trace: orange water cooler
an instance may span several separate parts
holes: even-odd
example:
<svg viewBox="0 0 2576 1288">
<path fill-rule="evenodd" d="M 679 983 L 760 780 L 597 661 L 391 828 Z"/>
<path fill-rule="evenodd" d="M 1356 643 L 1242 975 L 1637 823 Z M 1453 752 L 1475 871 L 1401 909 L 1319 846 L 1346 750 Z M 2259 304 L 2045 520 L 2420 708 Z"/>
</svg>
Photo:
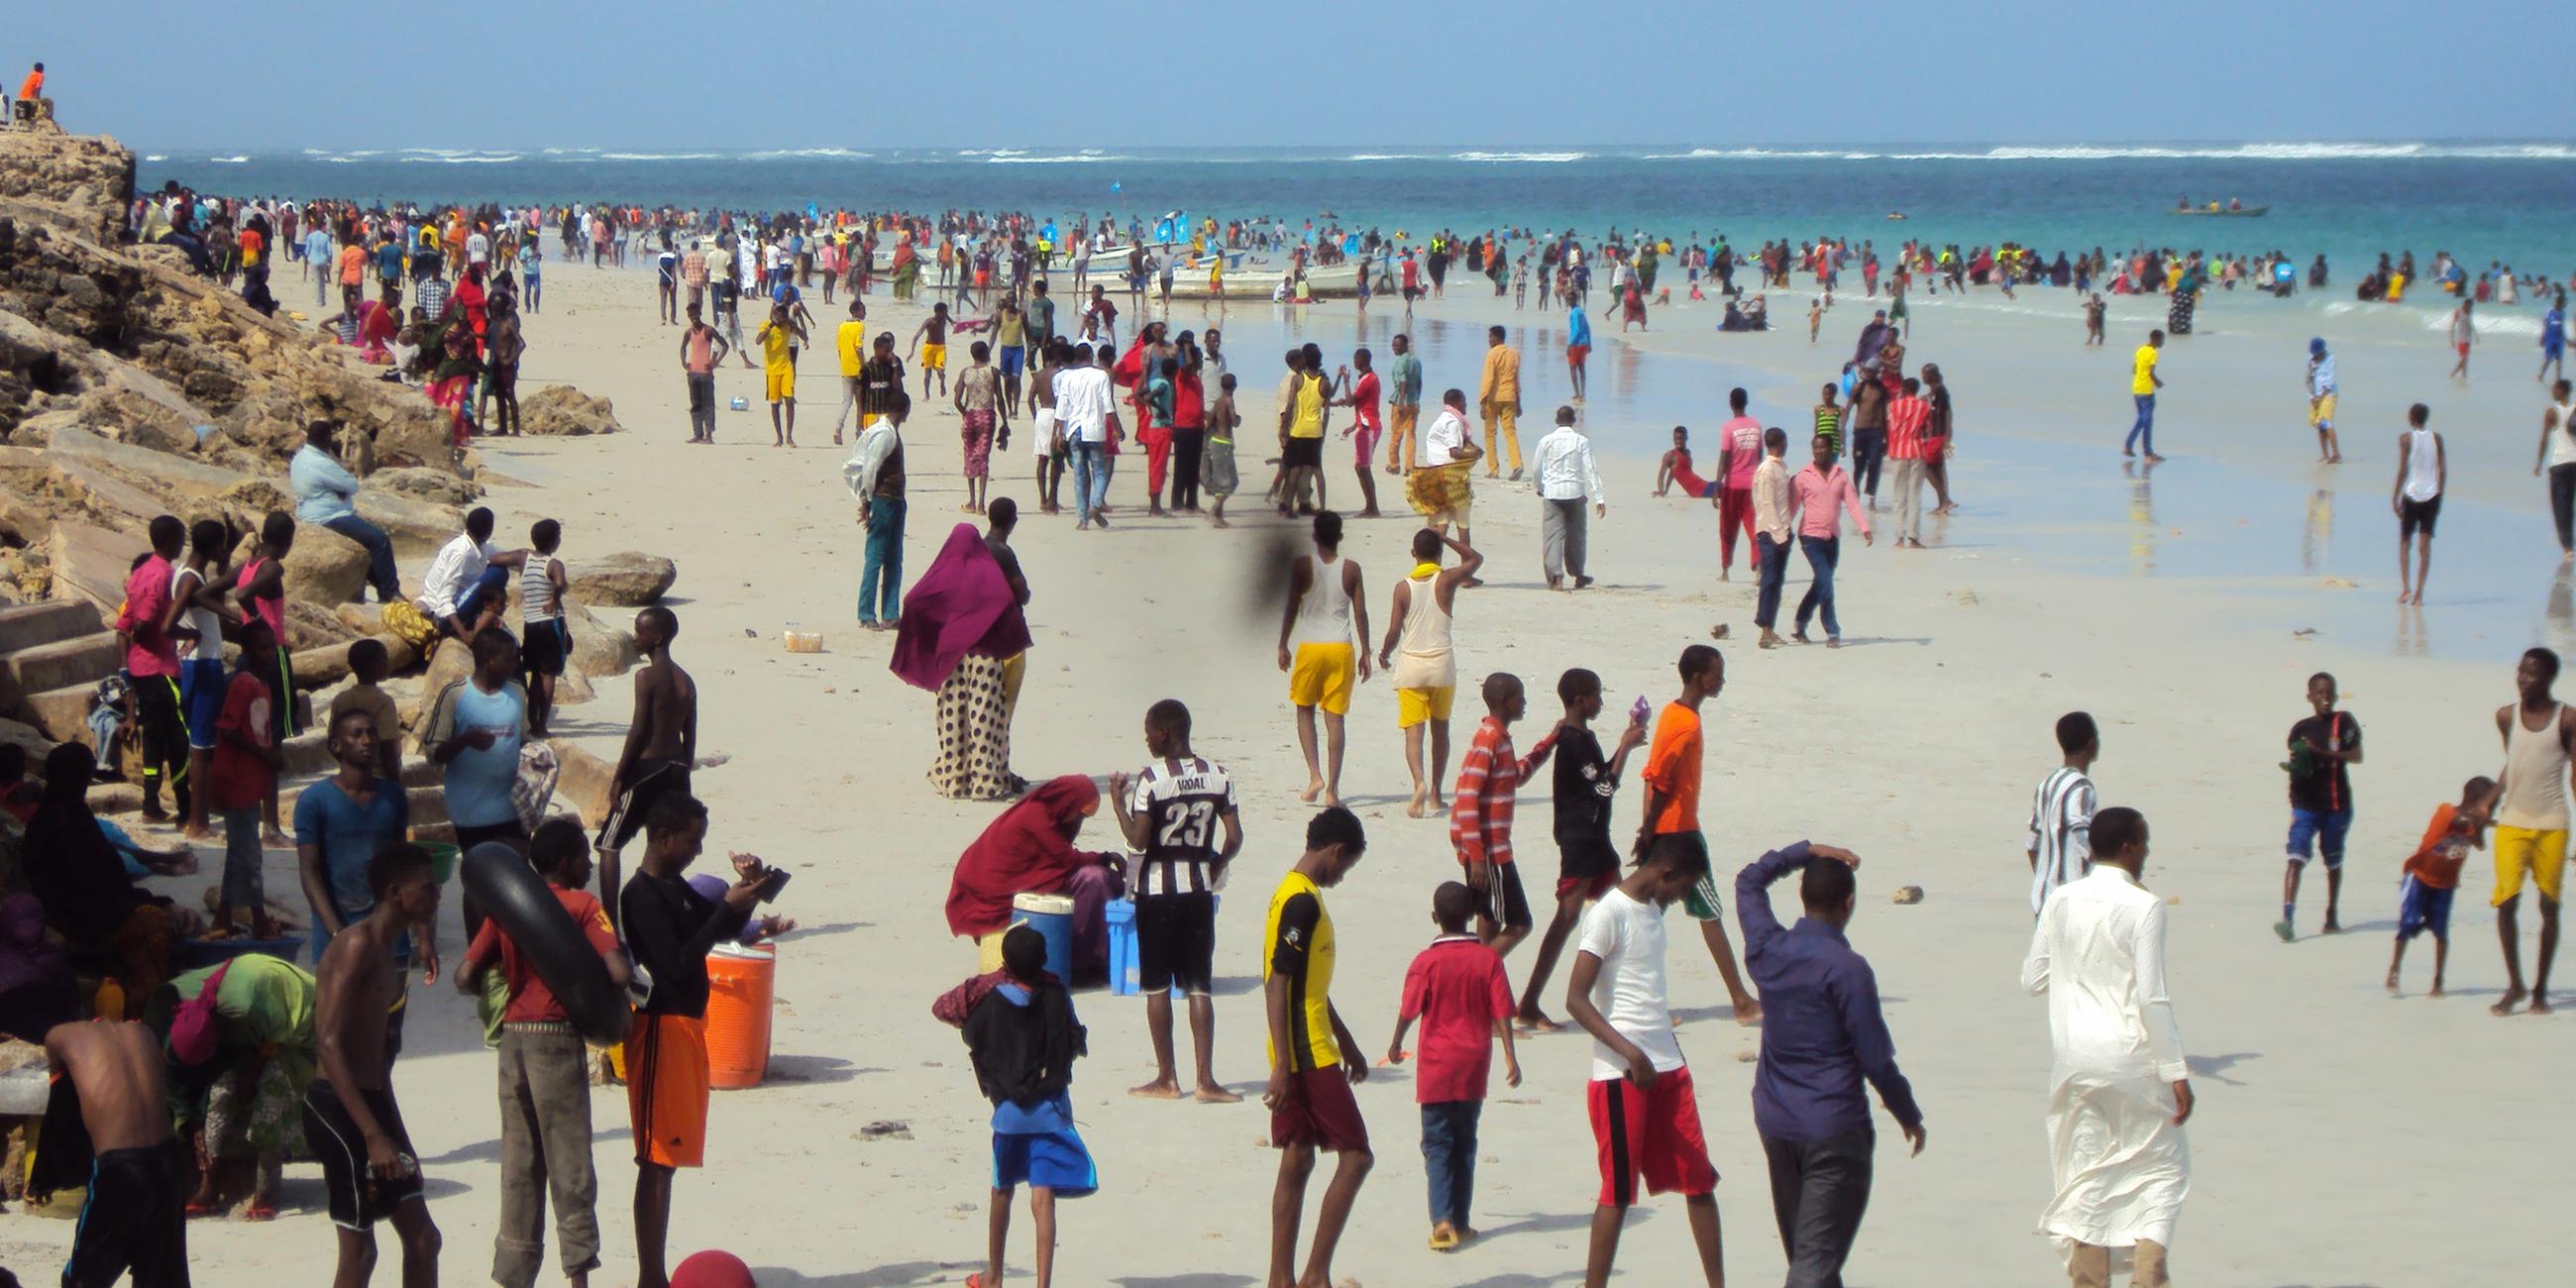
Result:
<svg viewBox="0 0 2576 1288">
<path fill-rule="evenodd" d="M 771 1049 L 776 957 L 774 945 L 747 947 L 726 943 L 711 951 L 707 959 L 710 987 L 705 1023 L 711 1086 L 716 1089 L 747 1089 L 758 1085 L 766 1075 Z"/>
</svg>

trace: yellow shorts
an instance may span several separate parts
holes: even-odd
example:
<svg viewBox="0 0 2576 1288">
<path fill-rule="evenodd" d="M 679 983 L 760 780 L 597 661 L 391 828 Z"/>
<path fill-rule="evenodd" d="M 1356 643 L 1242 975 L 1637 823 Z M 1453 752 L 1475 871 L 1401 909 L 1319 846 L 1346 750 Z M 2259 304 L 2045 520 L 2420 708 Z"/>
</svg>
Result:
<svg viewBox="0 0 2576 1288">
<path fill-rule="evenodd" d="M 765 398 L 771 402 L 777 402 L 783 399 L 792 400 L 795 396 L 795 372 L 792 368 L 768 368 L 765 373 Z"/>
<path fill-rule="evenodd" d="M 2331 427 L 2335 417 L 2337 395 L 2327 394 L 2312 401 L 2309 417 L 2311 427 Z"/>
<path fill-rule="evenodd" d="M 2519 896 L 2527 874 L 2544 899 L 2556 904 L 2560 899 L 2569 838 L 2568 830 L 2541 830 L 2499 825 L 2495 829 L 2492 842 L 2497 884 L 2490 904 L 2498 907 Z"/>
<path fill-rule="evenodd" d="M 1399 729 L 1408 729 L 1424 723 L 1428 719 L 1447 720 L 1451 714 L 1455 693 L 1455 685 L 1430 688 L 1404 688 L 1396 690 L 1399 701 Z"/>
<path fill-rule="evenodd" d="M 924 370 L 944 371 L 946 367 L 947 346 L 943 344 L 923 344 L 922 349 L 922 361 Z"/>
<path fill-rule="evenodd" d="M 1292 704 L 1299 707 L 1320 707 L 1325 713 L 1337 716 L 1347 714 L 1355 684 L 1355 654 L 1351 644 L 1302 643 L 1296 647 L 1289 687 Z"/>
</svg>

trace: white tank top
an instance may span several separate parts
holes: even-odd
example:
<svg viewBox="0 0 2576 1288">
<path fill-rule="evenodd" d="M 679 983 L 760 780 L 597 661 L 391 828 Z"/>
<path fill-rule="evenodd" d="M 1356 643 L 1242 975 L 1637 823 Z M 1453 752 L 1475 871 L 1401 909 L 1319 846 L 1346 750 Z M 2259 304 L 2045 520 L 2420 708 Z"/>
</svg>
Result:
<svg viewBox="0 0 2576 1288">
<path fill-rule="evenodd" d="M 183 626 L 198 632 L 198 640 L 191 648 L 191 656 L 197 660 L 218 661 L 222 660 L 222 619 L 216 611 L 193 604 L 183 611 L 180 621 Z M 169 592 L 174 598 L 179 595 L 182 578 L 198 577 L 196 573 L 184 567 L 175 567 Z"/>
<path fill-rule="evenodd" d="M 522 622 L 550 621 L 556 614 L 556 590 L 548 572 L 559 562 L 551 557 L 532 554 L 522 569 L 521 579 Z"/>
<path fill-rule="evenodd" d="M 2552 405 L 2554 420 L 2549 439 L 2548 465 L 2553 466 L 2576 464 L 2576 403 L 2561 403 Z"/>
<path fill-rule="evenodd" d="M 1438 605 L 1436 592 L 1437 574 L 1411 578 L 1408 611 L 1399 636 L 1399 652 L 1390 676 L 1393 688 L 1434 688 L 1455 687 L 1456 679 L 1450 615 Z"/>
<path fill-rule="evenodd" d="M 2435 434 L 2428 429 L 2409 429 L 2407 437 L 2407 464 L 2403 492 L 2407 499 L 2419 502 L 2431 501 L 2440 494 L 2440 471 Z"/>
<path fill-rule="evenodd" d="M 2519 702 L 2508 710 L 2507 760 L 2505 790 L 2494 819 L 2500 825 L 2544 831 L 2564 830 L 2570 824 L 2565 794 L 2569 760 L 2557 737 L 2563 705 L 2554 703 L 2540 731 L 2528 729 Z"/>
<path fill-rule="evenodd" d="M 1351 640 L 1351 605 L 1343 577 L 1345 565 L 1338 556 L 1328 559 L 1318 550 L 1312 557 L 1314 583 L 1302 598 L 1292 636 L 1292 644 L 1346 644 Z"/>
</svg>

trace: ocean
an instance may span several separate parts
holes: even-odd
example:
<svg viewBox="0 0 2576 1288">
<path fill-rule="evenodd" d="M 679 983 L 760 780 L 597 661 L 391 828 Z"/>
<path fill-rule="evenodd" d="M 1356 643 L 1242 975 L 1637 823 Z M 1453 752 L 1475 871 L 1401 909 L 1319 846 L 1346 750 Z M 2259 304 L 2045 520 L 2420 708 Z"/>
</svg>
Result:
<svg viewBox="0 0 2576 1288">
<path fill-rule="evenodd" d="M 1057 217 L 1264 217 L 1423 237 L 1436 230 L 1573 229 L 1586 237 L 1638 228 L 1679 241 L 1722 234 L 1741 250 L 1771 239 L 1846 236 L 1891 247 L 1910 238 L 1965 245 L 2014 240 L 2046 252 L 2142 246 L 2327 257 L 2342 293 L 2384 252 L 2414 251 L 2421 266 L 2446 249 L 2477 270 L 2492 261 L 2556 276 L 2575 268 L 2576 145 L 2543 141 L 2448 142 L 1758 148 L 1512 148 L 1250 149 L 629 151 L 582 148 L 505 151 L 430 149 L 157 152 L 145 147 L 138 180 L 236 195 L 331 196 L 373 201 L 607 202 L 754 211 L 820 208 L 1022 210 Z M 2171 211 L 2181 198 L 2269 207 L 2261 219 L 2180 218 Z"/>
</svg>

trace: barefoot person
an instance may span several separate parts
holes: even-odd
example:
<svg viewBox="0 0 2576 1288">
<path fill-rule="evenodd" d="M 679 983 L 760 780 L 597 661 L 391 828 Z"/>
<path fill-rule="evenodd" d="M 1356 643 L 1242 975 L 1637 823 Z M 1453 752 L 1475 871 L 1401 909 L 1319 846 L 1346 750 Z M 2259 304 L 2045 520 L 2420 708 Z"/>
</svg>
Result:
<svg viewBox="0 0 2576 1288">
<path fill-rule="evenodd" d="M 2308 396 L 2308 422 L 2317 434 L 2321 463 L 2340 463 L 2341 459 L 2334 421 L 2339 387 L 2335 360 L 2322 337 L 2310 339 L 2306 378 Z"/>
<path fill-rule="evenodd" d="M 1175 989 L 1187 997 L 1196 1073 L 1194 1096 L 1203 1103 L 1232 1103 L 1241 1099 L 1212 1077 L 1215 897 L 1244 838 L 1233 781 L 1222 767 L 1191 752 L 1191 714 L 1182 702 L 1165 698 L 1147 710 L 1144 735 L 1152 761 L 1136 775 L 1112 774 L 1109 794 L 1127 843 L 1143 855 L 1136 863 L 1135 927 L 1140 989 L 1144 996 L 1158 1076 L 1129 1094 L 1154 1099 L 1180 1099 L 1173 1044 L 1171 994 Z"/>
<path fill-rule="evenodd" d="M 1685 895 L 1685 910 L 1698 924 L 1706 947 L 1721 974 L 1737 1024 L 1750 1025 L 1760 1021 L 1761 1005 L 1743 983 L 1723 921 L 1723 903 L 1710 876 L 1699 820 L 1703 758 L 1701 706 L 1724 689 L 1724 662 L 1717 648 L 1693 644 L 1683 650 L 1678 663 L 1682 692 L 1656 719 L 1644 775 L 1647 794 L 1633 853 L 1643 857 L 1666 836 L 1679 835 L 1683 843 L 1698 848 L 1700 880 Z"/>
<path fill-rule="evenodd" d="M 1282 1151 L 1272 1202 L 1271 1256 L 1266 1288 L 1332 1288 L 1331 1259 L 1373 1161 L 1366 1129 L 1350 1086 L 1367 1079 L 1368 1065 L 1328 997 L 1337 955 L 1333 924 L 1323 905 L 1322 891 L 1338 884 L 1360 860 L 1367 846 L 1362 825 L 1353 813 L 1336 805 L 1316 814 L 1307 825 L 1305 851 L 1278 885 L 1267 914 L 1263 972 L 1271 1071 L 1262 1102 L 1271 1111 L 1270 1142 Z M 1303 1274 L 1295 1272 L 1296 1250 L 1307 1185 L 1318 1149 L 1337 1152 L 1341 1157 L 1323 1200 Z"/>
<path fill-rule="evenodd" d="M 2042 911 L 2020 977 L 2029 994 L 2047 997 L 2054 1060 L 2047 1122 L 2056 1190 L 2038 1225 L 2062 1250 L 2075 1288 L 2109 1288 L 2113 1249 L 2130 1249 L 2135 1288 L 2166 1288 L 2166 1257 L 2190 1176 L 2182 1129 L 2194 1106 L 2187 1065 L 2166 984 L 2167 905 L 2139 882 L 2149 850 L 2147 824 L 2136 810 L 2111 806 L 2093 820 L 2094 865 L 2087 875 L 2062 887 Z"/>
<path fill-rule="evenodd" d="M 1446 771 L 1450 714 L 1455 694 L 1456 672 L 1452 636 L 1452 612 L 1458 588 L 1472 584 L 1484 557 L 1460 539 L 1451 539 L 1428 527 L 1417 532 L 1411 546 L 1416 563 L 1407 579 L 1396 584 L 1391 597 L 1389 627 L 1379 652 L 1379 665 L 1386 669 L 1399 699 L 1399 727 L 1405 735 L 1406 758 L 1413 782 L 1407 816 L 1419 818 L 1448 808 L 1437 789 Z M 1444 570 L 1439 564 L 1444 546 L 1460 555 L 1459 565 Z M 1424 776 L 1424 725 L 1429 725 L 1430 773 Z"/>
<path fill-rule="evenodd" d="M 1724 1288 L 1722 1231 L 1714 1190 L 1718 1176 L 1707 1155 L 1692 1077 L 1672 1025 L 1666 967 L 1665 909 L 1709 877 L 1707 852 L 1695 833 L 1665 833 L 1646 846 L 1635 867 L 1584 916 L 1565 1003 L 1573 1020 L 1595 1038 L 1586 1102 L 1600 1162 L 1601 1184 L 1591 1224 L 1584 1287 L 1607 1288 L 1628 1209 L 1636 1203 L 1641 1178 L 1647 1193 L 1681 1192 L 1686 1201 L 1689 1231 L 1709 1288 Z"/>
<path fill-rule="evenodd" d="M 183 1179 L 188 1165 L 173 1137 L 165 1087 L 163 1042 L 143 1022 L 102 1020 L 60 1024 L 44 1033 L 44 1049 L 54 1071 L 71 1084 L 94 1159 L 69 1256 L 60 1275 L 65 1288 L 106 1288 L 130 1274 L 135 1288 L 186 1288 L 190 1281 L 183 1209 Z M 48 1129 L 46 1149 L 55 1148 Z"/>
<path fill-rule="evenodd" d="M 2507 978 L 2507 990 L 2491 1009 L 2499 1016 L 2508 1014 L 2528 996 L 2533 1013 L 2549 1012 L 2546 988 L 2559 937 L 2559 915 L 2569 827 L 2567 791 L 2571 750 L 2576 750 L 2576 720 L 2550 693 L 2561 666 L 2557 653 L 2544 647 L 2526 651 L 2517 668 L 2518 702 L 2499 709 L 2495 717 L 2507 759 L 2499 781 L 2493 848 L 2497 884 L 2492 899 Z M 2518 912 L 2525 879 L 2538 888 L 2540 929 L 2535 970 L 2526 990 L 2520 955 Z"/>
<path fill-rule="evenodd" d="M 305 1092 L 302 1124 L 311 1153 L 322 1162 L 328 1211 L 339 1237 L 335 1288 L 359 1288 L 370 1281 L 377 1257 L 373 1227 L 379 1219 L 391 1222 L 402 1245 L 403 1288 L 435 1288 L 441 1237 L 427 1211 L 422 1174 L 391 1088 L 388 1017 L 401 1000 L 409 977 L 396 955 L 415 930 L 432 925 L 440 899 L 429 853 L 406 842 L 379 849 L 365 865 L 374 908 L 331 939 L 318 964 L 315 1020 L 320 1076 Z"/>
<path fill-rule="evenodd" d="M 620 851 L 646 824 L 655 803 L 664 797 L 689 797 L 697 731 L 697 691 L 692 677 L 671 659 L 671 645 L 677 633 L 676 615 L 664 605 L 651 605 L 638 613 L 635 622 L 636 643 L 646 662 L 635 676 L 634 713 L 611 783 L 611 806 L 597 834 L 599 890 L 614 924 L 617 919 L 618 892 L 622 890 Z"/>
<path fill-rule="evenodd" d="M 2153 426 L 2157 393 L 2165 385 L 2157 369 L 2165 334 L 2162 330 L 2151 330 L 2148 341 L 2133 354 L 2132 394 L 2136 410 L 2135 419 L 2124 444 L 2123 456 L 2134 456 L 2142 445 L 2146 462 L 2157 463 L 2164 459 L 2153 451 Z"/>
<path fill-rule="evenodd" d="M 2340 933 L 2338 910 L 2346 837 L 2352 822 L 2353 807 L 2348 768 L 2363 761 L 2362 730 L 2349 713 L 2336 710 L 2337 688 L 2333 675 L 2320 671 L 2308 679 L 2307 696 L 2314 713 L 2293 726 L 2287 738 L 2290 759 L 2283 765 L 2288 774 L 2291 815 L 2283 893 L 2283 916 L 2274 929 L 2285 943 L 2295 938 L 2295 904 L 2304 867 L 2313 853 L 2323 856 L 2328 897 L 2322 933 Z"/>
<path fill-rule="evenodd" d="M 1634 713 L 1619 734 L 1616 752 L 1606 758 L 1589 724 L 1603 709 L 1601 678 L 1589 669 L 1573 668 L 1561 675 L 1556 691 L 1565 712 L 1551 736 L 1555 743 L 1552 791 L 1553 835 L 1560 853 L 1560 874 L 1555 886 L 1555 913 L 1543 936 L 1515 1015 L 1515 1023 L 1543 1033 L 1562 1027 L 1545 1016 L 1539 1002 L 1567 937 L 1579 921 L 1586 904 L 1602 897 L 1618 881 L 1619 855 L 1610 833 L 1610 816 L 1626 759 L 1646 739 L 1647 729 L 1642 713 Z"/>
<path fill-rule="evenodd" d="M 2400 604 L 2422 605 L 2425 579 L 2429 576 L 2430 549 L 2447 484 L 2447 461 L 2442 435 L 2428 429 L 2429 409 L 2424 403 L 2413 404 L 2408 412 L 2409 429 L 2399 436 L 2398 465 L 2392 489 L 2392 508 L 2399 521 Z M 2409 591 L 2409 541 L 2414 543 L 2413 581 Z"/>
<path fill-rule="evenodd" d="M 1372 672 L 1364 643 L 1369 633 L 1361 568 L 1338 553 L 1344 527 L 1338 514 L 1327 510 L 1314 516 L 1312 553 L 1295 557 L 1278 645 L 1278 665 L 1289 674 L 1298 738 L 1310 780 L 1300 800 L 1340 805 L 1339 786 L 1345 747 L 1345 718 L 1356 681 L 1365 681 Z M 1317 759 L 1317 708 L 1322 710 L 1329 770 Z"/>
<path fill-rule="evenodd" d="M 2496 784 L 2483 776 L 2468 780 L 2458 805 L 2438 806 L 2415 853 L 2403 864 L 2397 929 L 2385 988 L 2392 997 L 2401 995 L 2400 972 L 2407 943 L 2417 935 L 2430 931 L 2435 943 L 2433 977 L 2427 997 L 2438 999 L 2446 996 L 2444 981 L 2447 961 L 2449 916 L 2461 871 L 2472 849 L 2481 848 L 2495 806 Z"/>
</svg>

